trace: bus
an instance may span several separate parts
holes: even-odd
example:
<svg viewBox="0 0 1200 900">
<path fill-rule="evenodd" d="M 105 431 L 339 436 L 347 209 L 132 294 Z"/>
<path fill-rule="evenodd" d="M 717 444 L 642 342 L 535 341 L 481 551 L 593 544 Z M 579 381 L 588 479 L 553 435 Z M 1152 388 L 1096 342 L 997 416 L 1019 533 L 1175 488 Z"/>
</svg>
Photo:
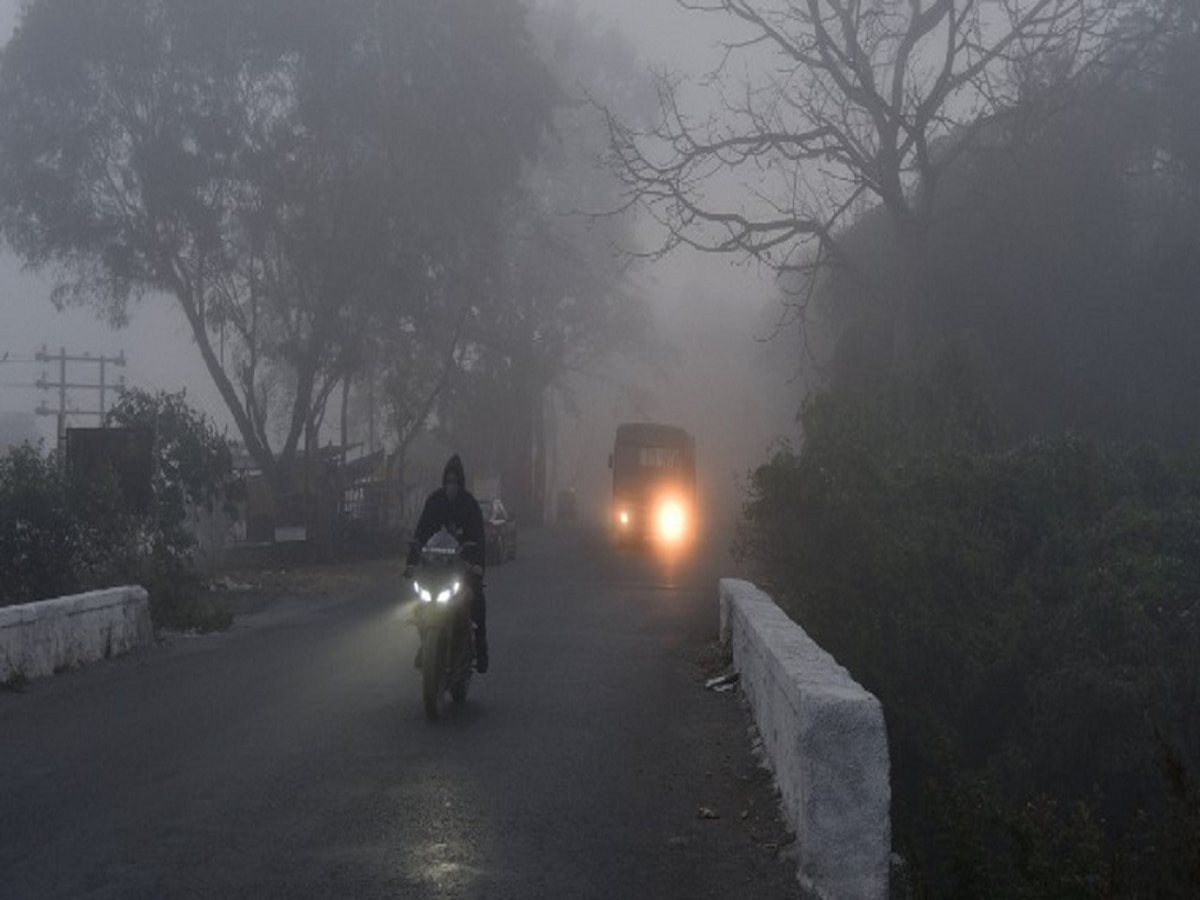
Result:
<svg viewBox="0 0 1200 900">
<path fill-rule="evenodd" d="M 609 464 L 613 476 L 612 525 L 618 542 L 628 543 L 648 541 L 668 545 L 681 545 L 693 539 L 696 523 L 696 458 L 694 437 L 681 427 L 657 423 L 626 423 L 618 426 Z"/>
</svg>

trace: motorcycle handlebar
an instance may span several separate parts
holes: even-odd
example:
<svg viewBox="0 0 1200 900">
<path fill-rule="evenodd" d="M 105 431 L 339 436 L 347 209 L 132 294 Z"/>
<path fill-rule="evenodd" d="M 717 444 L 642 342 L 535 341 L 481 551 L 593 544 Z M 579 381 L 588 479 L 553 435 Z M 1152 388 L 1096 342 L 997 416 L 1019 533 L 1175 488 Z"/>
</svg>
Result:
<svg viewBox="0 0 1200 900">
<path fill-rule="evenodd" d="M 470 563 L 466 563 L 467 570 L 470 574 L 482 577 L 485 573 L 484 567 Z M 415 565 L 406 565 L 402 573 L 403 578 L 411 580 L 414 576 Z"/>
</svg>

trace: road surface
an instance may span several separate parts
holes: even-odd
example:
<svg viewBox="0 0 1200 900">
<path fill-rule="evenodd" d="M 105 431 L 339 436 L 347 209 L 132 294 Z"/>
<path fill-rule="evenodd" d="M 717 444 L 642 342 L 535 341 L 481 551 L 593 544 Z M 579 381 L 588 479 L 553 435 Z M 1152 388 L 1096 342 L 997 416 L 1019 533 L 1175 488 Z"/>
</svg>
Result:
<svg viewBox="0 0 1200 900">
<path fill-rule="evenodd" d="M 702 682 L 716 630 L 715 554 L 697 554 L 695 562 L 670 564 L 612 548 L 597 534 L 545 530 L 523 534 L 519 560 L 488 573 L 492 672 L 476 677 L 469 700 L 435 726 L 424 721 L 413 657 L 418 643 L 391 564 L 366 564 L 348 587 L 285 598 L 239 618 L 232 631 L 211 638 L 172 638 L 143 653 L 33 683 L 22 693 L 0 693 L 0 897 L 6 898 L 603 898 L 791 898 L 799 892 L 770 782 L 753 758 L 747 718 L 735 695 L 704 692 Z"/>
</svg>

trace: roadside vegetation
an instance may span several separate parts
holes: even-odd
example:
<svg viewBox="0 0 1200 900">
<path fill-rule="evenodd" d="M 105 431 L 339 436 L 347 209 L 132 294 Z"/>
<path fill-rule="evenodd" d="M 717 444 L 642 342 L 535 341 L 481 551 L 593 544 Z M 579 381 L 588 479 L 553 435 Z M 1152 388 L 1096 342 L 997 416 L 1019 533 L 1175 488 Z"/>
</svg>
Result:
<svg viewBox="0 0 1200 900">
<path fill-rule="evenodd" d="M 515 513 L 530 522 L 542 516 L 548 473 L 528 460 L 546 458 L 548 400 L 567 397 L 570 379 L 602 371 L 615 354 L 647 353 L 650 317 L 613 246 L 633 246 L 631 216 L 591 220 L 579 213 L 619 208 L 619 181 L 595 161 L 607 142 L 604 118 L 587 98 L 599 98 L 634 117 L 653 104 L 653 88 L 620 38 L 601 35 L 572 7 L 507 0 L 423 3 L 153 0 L 36 0 L 23 5 L 19 25 L 0 62 L 0 237 L 25 266 L 52 279 L 57 306 L 84 306 L 118 327 L 144 303 L 169 305 L 183 317 L 238 438 L 277 504 L 312 508 L 309 479 L 335 417 L 342 448 L 387 449 L 386 461 L 371 471 L 403 497 L 422 446 L 437 438 L 475 448 L 474 471 L 501 475 Z"/>
<path fill-rule="evenodd" d="M 664 80 L 662 118 L 650 132 L 612 123 L 613 155 L 631 193 L 667 227 L 666 249 L 679 244 L 739 254 L 778 270 L 809 374 L 798 445 L 782 447 L 751 474 L 739 546 L 792 616 L 884 702 L 891 746 L 896 896 L 929 898 L 1192 898 L 1200 894 L 1200 419 L 1194 412 L 1200 391 L 1200 265 L 1200 41 L 1195 3 L 1005 2 L 999 20 L 974 3 L 818 4 L 719 0 L 696 8 L 744 31 L 730 58 L 747 53 L 746 75 L 729 60 L 714 78 L 727 108 L 718 126 L 691 114 L 686 90 Z M 747 186 L 738 204 L 722 206 L 713 173 Z M 778 66 L 761 68 L 763 47 Z"/>
<path fill-rule="evenodd" d="M 892 397 L 823 395 L 805 408 L 803 449 L 784 448 L 753 474 L 741 549 L 764 567 L 774 594 L 796 620 L 883 702 L 891 740 L 895 847 L 907 860 L 902 880 L 910 897 L 1187 897 L 1200 890 L 1196 848 L 1200 847 L 1200 725 L 1200 455 L 1173 453 L 1151 444 L 1126 449 L 1070 434 L 1032 438 L 1009 445 L 980 438 L 978 410 L 920 409 L 912 396 L 938 387 L 963 399 L 952 367 L 933 380 L 894 389 Z"/>
<path fill-rule="evenodd" d="M 229 445 L 206 417 L 188 406 L 183 396 L 130 391 L 109 414 L 110 425 L 147 430 L 154 438 L 149 472 L 149 502 L 139 502 L 138 493 L 112 469 L 69 460 L 59 450 L 46 454 L 30 446 L 17 447 L 0 459 L 0 606 L 15 605 L 124 584 L 140 584 L 148 590 L 154 626 L 205 631 L 224 629 L 233 621 L 228 611 L 214 606 L 205 598 L 195 560 L 197 542 L 188 520 L 199 511 L 211 512 L 237 498 Z"/>
</svg>

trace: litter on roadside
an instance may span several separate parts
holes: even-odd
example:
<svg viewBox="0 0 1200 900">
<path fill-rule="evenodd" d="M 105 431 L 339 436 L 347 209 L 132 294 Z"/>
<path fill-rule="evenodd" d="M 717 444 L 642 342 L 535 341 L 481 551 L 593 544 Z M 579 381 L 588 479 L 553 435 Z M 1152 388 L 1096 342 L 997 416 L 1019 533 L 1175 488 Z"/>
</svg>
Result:
<svg viewBox="0 0 1200 900">
<path fill-rule="evenodd" d="M 705 683 L 705 689 L 720 692 L 727 692 L 733 690 L 740 680 L 740 675 L 737 671 L 733 671 L 708 679 Z"/>
<path fill-rule="evenodd" d="M 239 582 L 228 576 L 225 576 L 214 579 L 208 583 L 209 590 L 237 593 L 247 592 L 253 590 L 254 586 L 247 583 Z"/>
</svg>

